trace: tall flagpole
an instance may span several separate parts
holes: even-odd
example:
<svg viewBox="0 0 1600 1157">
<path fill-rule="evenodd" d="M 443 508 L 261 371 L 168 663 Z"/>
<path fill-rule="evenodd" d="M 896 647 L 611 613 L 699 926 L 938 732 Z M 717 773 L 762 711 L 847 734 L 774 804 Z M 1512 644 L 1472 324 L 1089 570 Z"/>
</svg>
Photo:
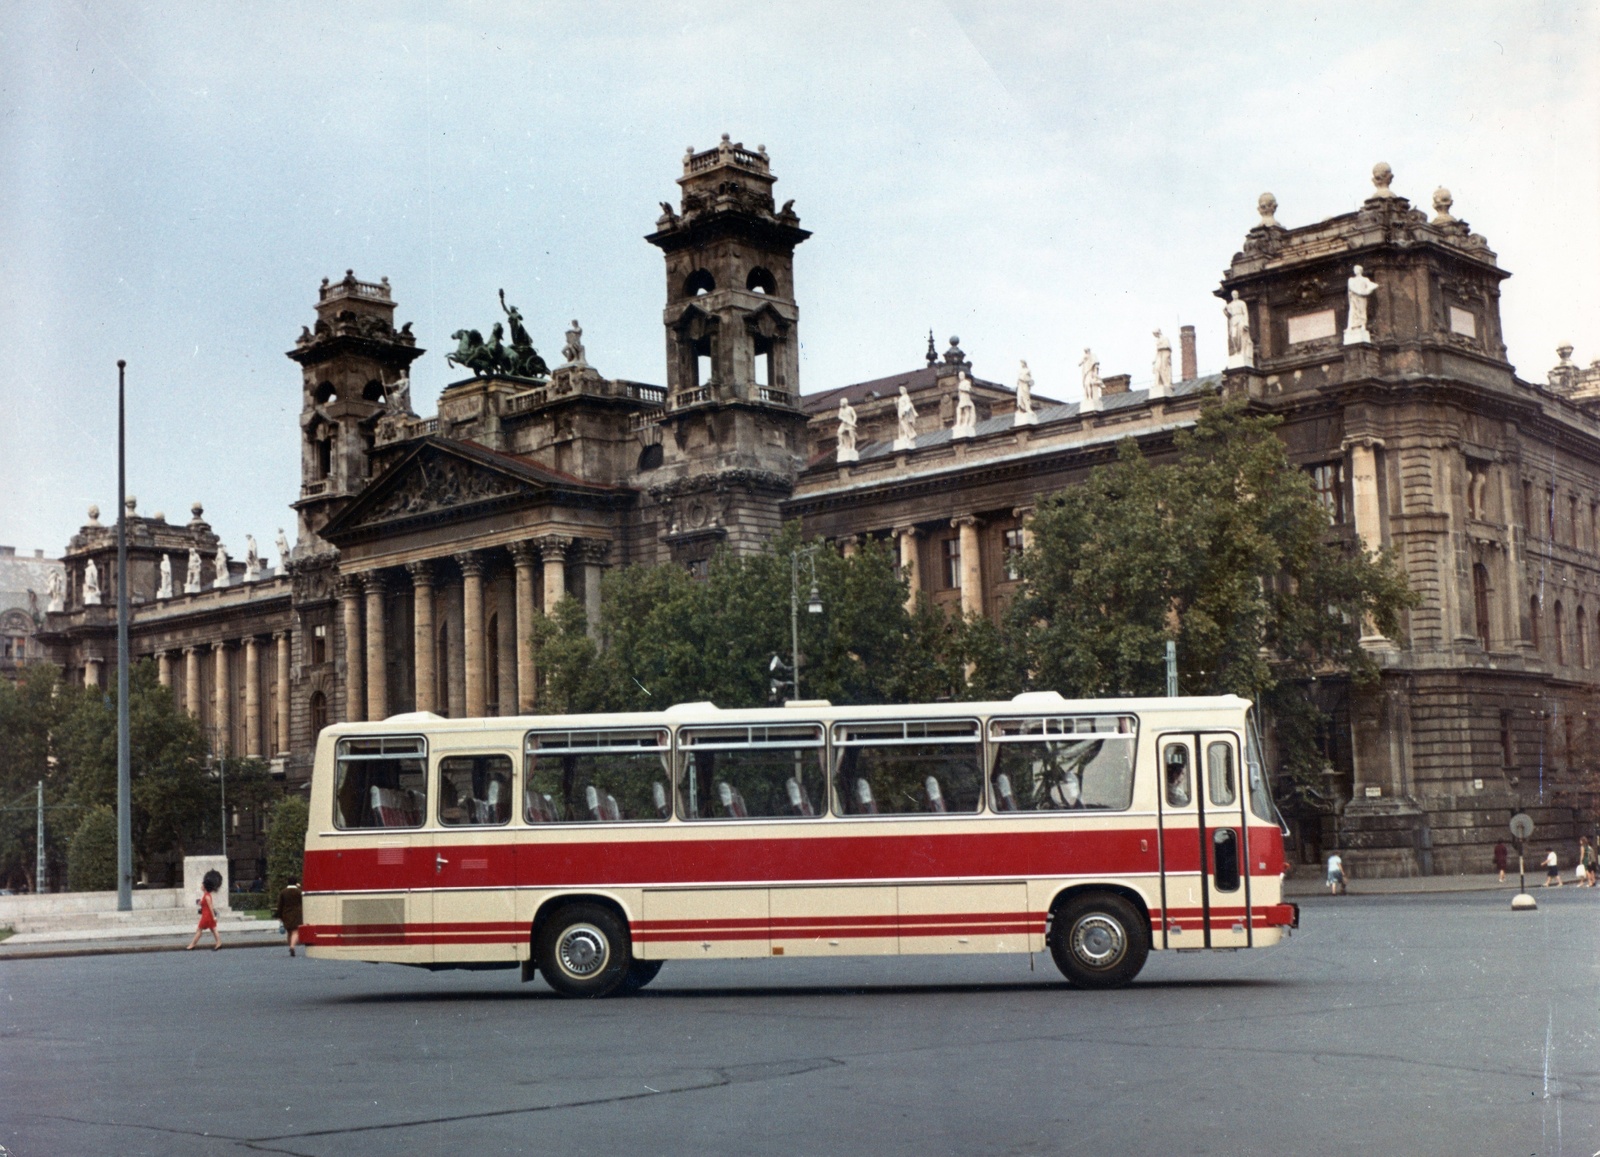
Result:
<svg viewBox="0 0 1600 1157">
<path fill-rule="evenodd" d="M 129 655 L 126 524 L 125 431 L 125 360 L 118 360 L 118 511 L 117 534 L 117 637 L 118 657 L 117 734 L 117 794 L 118 911 L 132 911 L 131 772 L 129 694 Z"/>
</svg>

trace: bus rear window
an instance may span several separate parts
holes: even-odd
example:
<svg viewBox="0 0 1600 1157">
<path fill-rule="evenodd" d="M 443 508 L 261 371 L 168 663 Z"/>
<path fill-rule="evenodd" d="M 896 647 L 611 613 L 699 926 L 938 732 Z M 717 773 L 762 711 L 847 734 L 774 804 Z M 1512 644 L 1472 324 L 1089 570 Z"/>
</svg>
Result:
<svg viewBox="0 0 1600 1157">
<path fill-rule="evenodd" d="M 794 817 L 812 817 L 827 813 L 822 725 L 818 724 L 681 728 L 678 743 L 683 754 L 683 773 L 679 790 L 679 813 L 682 818 L 700 820 Z"/>
<path fill-rule="evenodd" d="M 834 730 L 836 764 L 834 778 L 837 806 L 843 815 L 977 812 L 982 800 L 981 737 L 976 720 L 919 720 L 915 721 L 839 724 Z"/>
<path fill-rule="evenodd" d="M 526 738 L 524 812 L 527 823 L 569 823 L 659 821 L 671 815 L 668 731 L 653 729 L 532 733 Z"/>
<path fill-rule="evenodd" d="M 341 740 L 338 745 L 334 808 L 337 829 L 359 829 L 421 827 L 426 811 L 426 743 L 421 737 L 365 737 Z"/>
<path fill-rule="evenodd" d="M 990 738 L 994 745 L 994 760 L 990 778 L 991 804 L 996 812 L 1026 812 L 1076 810 L 1125 810 L 1131 806 L 1135 755 L 1136 721 L 1132 715 L 995 720 L 990 723 Z"/>
</svg>

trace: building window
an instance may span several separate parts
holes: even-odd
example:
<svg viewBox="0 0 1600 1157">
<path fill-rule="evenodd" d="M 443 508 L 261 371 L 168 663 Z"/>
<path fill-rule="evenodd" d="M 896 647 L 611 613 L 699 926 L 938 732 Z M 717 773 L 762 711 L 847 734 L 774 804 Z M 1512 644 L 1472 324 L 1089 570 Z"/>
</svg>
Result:
<svg viewBox="0 0 1600 1157">
<path fill-rule="evenodd" d="M 1541 516 L 1547 538 L 1553 542 L 1557 540 L 1555 489 L 1553 485 L 1546 487 L 1545 502 L 1545 508 Z"/>
<path fill-rule="evenodd" d="M 1313 465 L 1309 471 L 1316 496 L 1332 524 L 1341 524 L 1345 521 L 1343 471 L 1341 462 L 1331 462 Z"/>
<path fill-rule="evenodd" d="M 1555 651 L 1555 657 L 1557 664 L 1565 664 L 1566 660 L 1565 647 L 1565 625 L 1563 605 L 1558 599 L 1554 605 L 1554 612 L 1553 631 Z"/>
<path fill-rule="evenodd" d="M 1587 651 L 1587 618 L 1585 608 L 1580 605 L 1575 613 L 1575 660 L 1578 666 L 1585 668 L 1589 667 Z"/>
<path fill-rule="evenodd" d="M 1024 539 L 1023 530 L 1019 527 L 1006 530 L 1004 534 L 1005 561 L 1004 570 L 1006 581 L 1020 581 L 1020 557 L 1024 549 Z"/>
<path fill-rule="evenodd" d="M 961 551 L 959 538 L 953 537 L 942 540 L 943 575 L 945 589 L 961 589 Z"/>
<path fill-rule="evenodd" d="M 1542 643 L 1540 625 L 1540 598 L 1536 595 L 1530 599 L 1529 615 L 1530 621 L 1530 641 L 1535 652 L 1541 648 Z"/>
<path fill-rule="evenodd" d="M 1500 715 L 1500 741 L 1502 761 L 1502 767 L 1515 767 L 1515 758 L 1514 741 L 1512 725 L 1512 712 L 1508 710 L 1501 710 Z"/>
<path fill-rule="evenodd" d="M 328 661 L 328 628 L 326 624 L 314 624 L 311 631 L 311 650 L 310 663 L 315 664 L 321 664 Z"/>
<path fill-rule="evenodd" d="M 1568 501 L 1569 513 L 1569 521 L 1568 525 L 1570 537 L 1570 545 L 1576 549 L 1581 547 L 1579 527 L 1578 500 L 1576 496 L 1571 496 Z"/>
<path fill-rule="evenodd" d="M 687 568 L 691 577 L 698 580 L 709 579 L 709 559 L 694 559 L 687 562 Z"/>
<path fill-rule="evenodd" d="M 1473 566 L 1473 591 L 1477 634 L 1480 642 L 1485 650 L 1490 649 L 1491 642 L 1490 619 L 1489 584 L 1487 567 L 1480 563 Z"/>
<path fill-rule="evenodd" d="M 328 714 L 326 696 L 320 691 L 315 691 L 311 696 L 309 702 L 310 721 L 313 741 L 328 724 Z"/>
</svg>

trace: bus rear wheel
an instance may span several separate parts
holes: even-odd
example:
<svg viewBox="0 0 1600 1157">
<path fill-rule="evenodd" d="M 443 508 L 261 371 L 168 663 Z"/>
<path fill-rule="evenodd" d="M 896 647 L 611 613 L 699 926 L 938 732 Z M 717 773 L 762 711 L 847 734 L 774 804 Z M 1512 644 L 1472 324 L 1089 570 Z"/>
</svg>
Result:
<svg viewBox="0 0 1600 1157">
<path fill-rule="evenodd" d="M 535 949 L 539 972 L 554 990 L 569 997 L 597 998 L 611 994 L 623 984 L 632 962 L 630 941 L 624 922 L 608 909 L 596 904 L 577 903 L 565 906 L 551 916 L 541 931 Z"/>
<path fill-rule="evenodd" d="M 659 972 L 662 966 L 662 960 L 643 960 L 633 959 L 618 990 L 624 993 L 637 992 L 651 982 Z"/>
<path fill-rule="evenodd" d="M 1096 893 L 1071 899 L 1058 909 L 1052 922 L 1050 948 L 1057 967 L 1070 982 L 1078 987 L 1101 989 L 1121 987 L 1129 984 L 1142 969 L 1149 952 L 1148 923 L 1140 920 L 1137 910 L 1126 900 L 1110 893 Z"/>
</svg>

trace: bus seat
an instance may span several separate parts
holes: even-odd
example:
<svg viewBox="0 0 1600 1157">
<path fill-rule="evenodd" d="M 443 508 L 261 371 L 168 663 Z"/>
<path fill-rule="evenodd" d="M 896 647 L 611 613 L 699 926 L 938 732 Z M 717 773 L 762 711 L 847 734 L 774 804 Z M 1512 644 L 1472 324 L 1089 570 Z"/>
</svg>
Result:
<svg viewBox="0 0 1600 1157">
<path fill-rule="evenodd" d="M 735 818 L 747 818 L 748 814 L 746 806 L 741 794 L 725 781 L 718 781 L 716 788 L 721 805 L 728 816 Z"/>
<path fill-rule="evenodd" d="M 859 814 L 878 814 L 878 809 L 872 794 L 871 788 L 865 778 L 857 778 L 855 788 L 859 806 L 857 810 Z"/>
<path fill-rule="evenodd" d="M 387 827 L 401 827 L 412 826 L 416 821 L 411 818 L 405 793 L 399 790 L 383 788 L 375 785 L 370 788 L 370 810 L 378 822 L 378 826 Z"/>
<path fill-rule="evenodd" d="M 938 813 L 943 813 L 947 811 L 946 805 L 942 795 L 942 791 L 936 777 L 929 775 L 925 780 L 925 793 L 929 810 Z"/>
<path fill-rule="evenodd" d="M 652 800 L 653 804 L 659 816 L 664 819 L 670 817 L 670 809 L 664 784 L 658 780 L 651 784 Z"/>
<path fill-rule="evenodd" d="M 591 784 L 585 787 L 585 802 L 591 818 L 596 821 L 602 821 L 607 818 L 604 814 L 600 795 L 596 787 Z"/>
<path fill-rule="evenodd" d="M 556 818 L 555 808 L 550 796 L 539 793 L 530 785 L 525 792 L 525 812 L 529 823 L 544 823 L 555 822 Z"/>
<path fill-rule="evenodd" d="M 604 801 L 602 807 L 602 818 L 611 821 L 619 821 L 624 818 L 621 809 L 613 795 L 608 792 L 604 796 Z"/>
<path fill-rule="evenodd" d="M 997 810 L 1006 811 L 1019 811 L 1008 774 L 1002 773 L 995 776 L 994 781 L 997 798 Z"/>
<path fill-rule="evenodd" d="M 795 777 L 790 777 L 786 782 L 786 790 L 790 805 L 794 810 L 795 814 L 803 816 L 812 816 L 816 814 L 810 801 L 807 797 L 798 781 Z"/>
</svg>

